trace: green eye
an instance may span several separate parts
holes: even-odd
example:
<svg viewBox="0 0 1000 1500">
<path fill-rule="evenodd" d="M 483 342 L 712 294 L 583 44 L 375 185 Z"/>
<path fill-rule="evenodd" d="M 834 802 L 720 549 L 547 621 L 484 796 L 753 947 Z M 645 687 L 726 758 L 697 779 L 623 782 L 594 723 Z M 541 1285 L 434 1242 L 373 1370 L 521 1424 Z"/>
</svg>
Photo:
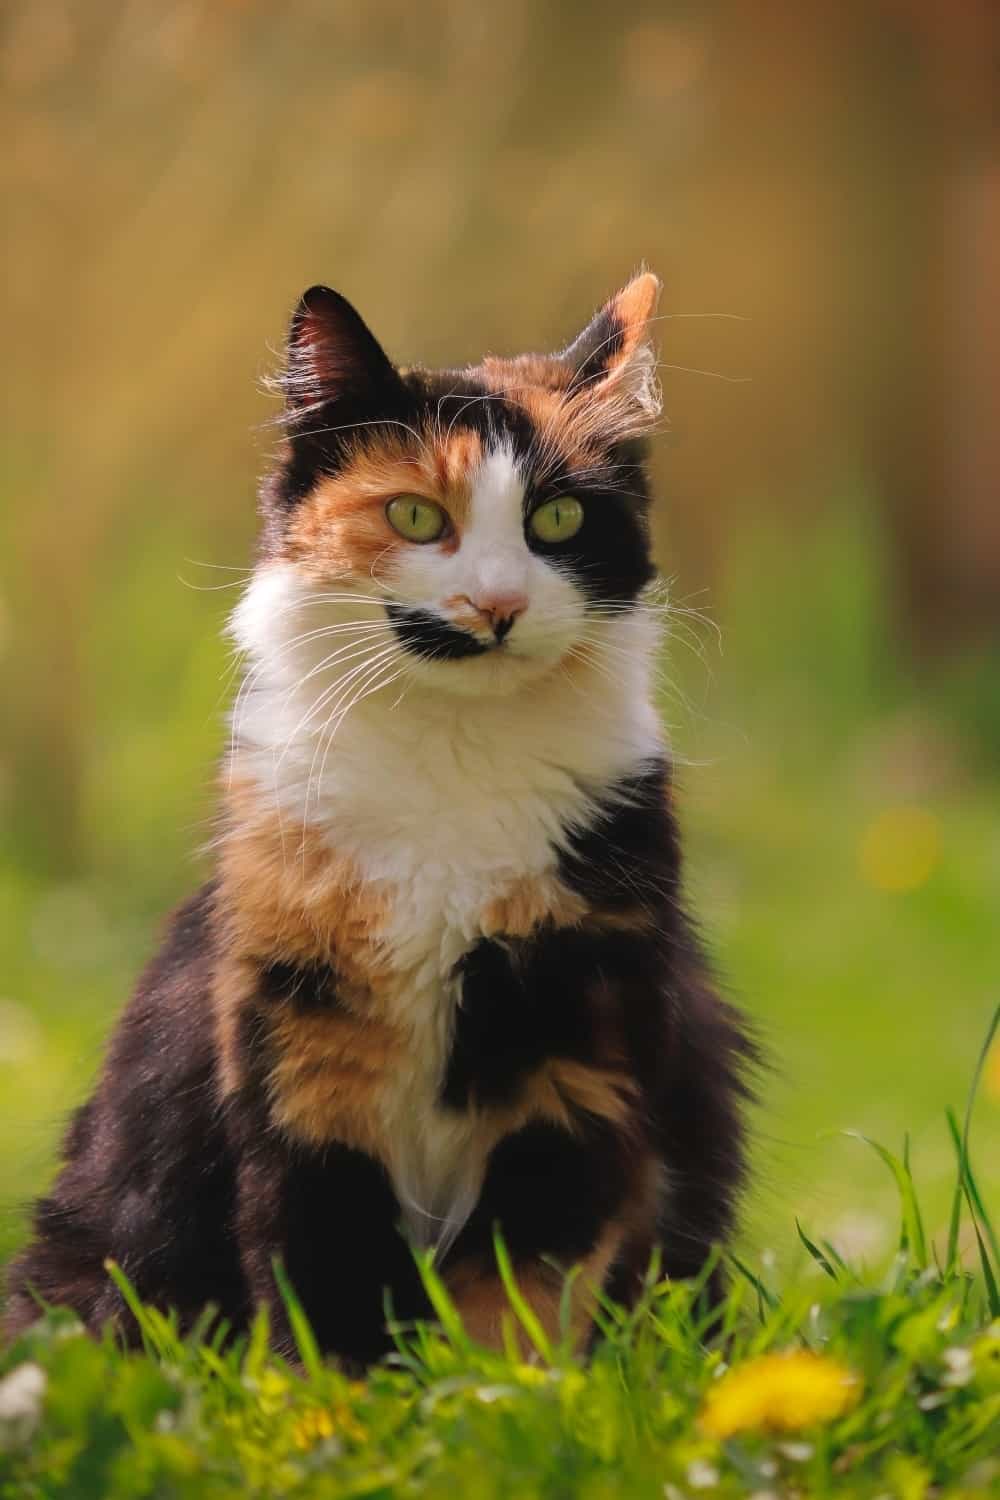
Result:
<svg viewBox="0 0 1000 1500">
<path fill-rule="evenodd" d="M 428 543 L 439 539 L 446 529 L 447 520 L 444 511 L 436 503 L 411 495 L 403 495 L 390 500 L 386 507 L 386 516 L 391 526 L 405 539 L 418 543 Z"/>
<path fill-rule="evenodd" d="M 548 543 L 560 543 L 573 537 L 582 527 L 584 516 L 583 506 L 578 500 L 570 496 L 563 496 L 544 503 L 532 513 L 529 523 L 531 530 L 537 538 Z"/>
</svg>

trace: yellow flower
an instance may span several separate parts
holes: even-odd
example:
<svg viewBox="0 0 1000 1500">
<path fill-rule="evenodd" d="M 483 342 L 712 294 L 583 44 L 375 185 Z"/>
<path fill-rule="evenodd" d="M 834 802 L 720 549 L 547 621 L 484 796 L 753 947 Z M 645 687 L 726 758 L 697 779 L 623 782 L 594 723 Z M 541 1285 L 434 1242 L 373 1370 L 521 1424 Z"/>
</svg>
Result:
<svg viewBox="0 0 1000 1500">
<path fill-rule="evenodd" d="M 362 1443 L 367 1437 L 367 1430 L 347 1404 L 343 1402 L 337 1402 L 331 1407 L 309 1407 L 302 1414 L 294 1426 L 292 1435 L 295 1446 L 305 1450 L 336 1435 L 355 1443 Z"/>
<path fill-rule="evenodd" d="M 727 1372 L 707 1393 L 700 1418 L 701 1428 L 711 1436 L 722 1439 L 743 1431 L 793 1432 L 835 1419 L 857 1402 L 861 1388 L 856 1376 L 835 1360 L 804 1351 L 795 1350 L 761 1356 Z"/>
<path fill-rule="evenodd" d="M 324 1408 L 310 1407 L 300 1416 L 293 1429 L 293 1440 L 296 1446 L 304 1450 L 333 1435 L 334 1427 L 333 1420 L 330 1412 Z"/>
</svg>

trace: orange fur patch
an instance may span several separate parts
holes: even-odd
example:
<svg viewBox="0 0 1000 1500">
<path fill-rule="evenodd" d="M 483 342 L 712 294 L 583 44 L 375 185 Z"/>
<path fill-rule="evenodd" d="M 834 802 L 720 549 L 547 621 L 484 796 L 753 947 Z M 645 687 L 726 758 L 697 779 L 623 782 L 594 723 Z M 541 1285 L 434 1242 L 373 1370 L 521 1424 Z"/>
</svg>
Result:
<svg viewBox="0 0 1000 1500">
<path fill-rule="evenodd" d="M 334 965 L 344 986 L 342 1001 L 349 1005 L 355 993 L 358 1003 L 378 989 L 390 966 L 380 941 L 388 915 L 390 894 L 384 886 L 364 879 L 353 862 L 335 854 L 313 827 L 283 825 L 273 808 L 262 801 L 251 784 L 236 782 L 224 793 L 230 822 L 222 841 L 218 868 L 226 891 L 227 939 L 230 952 L 259 957 L 279 956 L 296 961 L 317 961 Z"/>
<path fill-rule="evenodd" d="M 339 1121 L 357 1137 L 371 1135 L 361 1095 L 396 1044 L 378 1007 L 391 967 L 380 942 L 390 897 L 382 887 L 363 880 L 351 862 L 337 857 L 311 828 L 291 833 L 248 783 L 236 782 L 224 792 L 230 822 L 221 842 L 219 868 L 223 891 L 222 957 L 215 976 L 214 999 L 222 1085 L 226 1093 L 239 1087 L 238 1020 L 255 1003 L 260 964 L 277 958 L 299 963 L 321 962 L 336 969 L 339 1003 L 358 1017 L 281 1017 L 270 1034 L 276 1057 L 271 1097 L 275 1118 L 312 1141 L 336 1135 Z M 330 1045 L 327 1076 L 321 1064 L 326 1043 Z"/>
<path fill-rule="evenodd" d="M 586 903 L 551 875 L 525 876 L 512 882 L 508 889 L 485 905 L 480 917 L 480 928 L 484 936 L 504 935 L 524 937 L 549 920 L 559 927 L 577 925 L 588 910 Z"/>
<path fill-rule="evenodd" d="M 639 1091 L 636 1081 L 621 1071 L 594 1067 L 573 1060 L 556 1058 L 550 1061 L 542 1070 L 546 1086 L 554 1091 L 559 1098 L 574 1109 L 609 1121 L 623 1127 L 633 1122 Z M 576 1128 L 574 1117 L 570 1114 L 570 1129 Z"/>
<path fill-rule="evenodd" d="M 508 1320 L 523 1356 L 529 1356 L 534 1348 L 513 1312 L 497 1271 L 484 1271 L 480 1264 L 460 1263 L 449 1269 L 447 1261 L 442 1269 L 443 1280 L 461 1316 L 466 1331 L 475 1341 L 497 1350 L 504 1348 L 503 1325 Z M 582 1270 L 570 1292 L 568 1329 L 573 1347 L 579 1350 L 589 1330 L 601 1288 L 625 1235 L 624 1226 L 616 1222 L 605 1229 L 591 1253 L 581 1261 Z M 524 1262 L 514 1268 L 518 1288 L 534 1312 L 550 1342 L 557 1343 L 562 1336 L 561 1319 L 564 1279 L 559 1271 L 540 1262 Z"/>
<path fill-rule="evenodd" d="M 443 1279 L 461 1317 L 466 1332 L 477 1342 L 498 1351 L 504 1347 L 503 1331 L 504 1321 L 509 1321 L 524 1357 L 531 1354 L 533 1347 L 517 1321 L 497 1271 L 484 1272 L 478 1265 L 460 1263 L 450 1270 L 446 1262 L 442 1270 Z M 516 1273 L 518 1285 L 550 1340 L 556 1343 L 560 1334 L 559 1321 L 563 1279 L 556 1271 L 542 1264 L 517 1266 Z"/>
<path fill-rule="evenodd" d="M 655 313 L 662 287 L 660 279 L 652 272 L 643 272 L 635 277 L 610 300 L 609 307 L 622 330 L 623 338 L 612 363 L 616 367 L 629 361 L 638 346 L 646 337 L 649 322 Z"/>
<path fill-rule="evenodd" d="M 306 1016 L 283 1015 L 271 1026 L 270 1039 L 276 1056 L 269 1082 L 274 1122 L 298 1139 L 320 1147 L 334 1139 L 385 1160 L 388 1155 L 378 1112 L 383 1089 L 393 1070 L 404 1063 L 404 1042 L 398 1031 L 381 1020 L 335 1014 Z"/>
<path fill-rule="evenodd" d="M 282 545 L 283 555 L 313 578 L 356 576 L 375 579 L 391 574 L 393 558 L 410 544 L 391 527 L 384 510 L 388 501 L 399 494 L 415 494 L 440 504 L 452 523 L 453 532 L 436 544 L 446 550 L 455 550 L 468 512 L 473 476 L 483 456 L 479 435 L 461 428 L 450 434 L 396 435 L 369 446 L 360 441 L 340 471 L 321 480 L 309 496 L 295 509 Z"/>
</svg>

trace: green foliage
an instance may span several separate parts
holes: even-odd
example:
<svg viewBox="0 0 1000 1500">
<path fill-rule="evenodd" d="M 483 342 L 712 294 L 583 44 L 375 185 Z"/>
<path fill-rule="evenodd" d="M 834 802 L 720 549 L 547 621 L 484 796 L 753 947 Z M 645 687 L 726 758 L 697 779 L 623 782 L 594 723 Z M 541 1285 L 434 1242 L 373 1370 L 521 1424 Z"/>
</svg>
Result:
<svg viewBox="0 0 1000 1500">
<path fill-rule="evenodd" d="M 968 1139 L 960 1137 L 956 1198 L 980 1224 L 981 1275 L 964 1267 L 952 1249 L 943 1267 L 928 1263 L 916 1190 L 905 1160 L 874 1146 L 896 1181 L 903 1227 L 899 1250 L 882 1276 L 872 1279 L 798 1229 L 817 1271 L 775 1294 L 736 1257 L 723 1306 L 706 1305 L 704 1281 L 672 1284 L 651 1267 L 639 1305 L 629 1311 L 605 1301 L 599 1309 L 600 1338 L 588 1363 L 575 1356 L 566 1332 L 553 1344 L 518 1289 L 514 1267 L 499 1235 L 494 1248 L 510 1302 L 503 1353 L 488 1352 L 470 1340 L 429 1255 L 417 1258 L 436 1316 L 435 1325 L 395 1326 L 396 1354 L 360 1381 L 323 1362 L 298 1300 L 279 1265 L 275 1269 L 296 1336 L 301 1362 L 288 1364 L 269 1352 L 266 1314 L 260 1314 L 249 1336 L 230 1342 L 209 1322 L 182 1338 L 173 1319 L 141 1304 L 118 1267 L 108 1268 L 140 1323 L 144 1353 L 122 1351 L 111 1336 L 92 1342 L 65 1311 L 50 1311 L 0 1358 L 0 1497 L 4 1500 L 223 1500 L 280 1495 L 316 1500 L 413 1495 L 491 1500 L 595 1500 L 779 1494 L 984 1500 L 1000 1488 L 1000 1325 L 993 1302 L 999 1266 L 990 1216 L 968 1188 Z"/>
</svg>

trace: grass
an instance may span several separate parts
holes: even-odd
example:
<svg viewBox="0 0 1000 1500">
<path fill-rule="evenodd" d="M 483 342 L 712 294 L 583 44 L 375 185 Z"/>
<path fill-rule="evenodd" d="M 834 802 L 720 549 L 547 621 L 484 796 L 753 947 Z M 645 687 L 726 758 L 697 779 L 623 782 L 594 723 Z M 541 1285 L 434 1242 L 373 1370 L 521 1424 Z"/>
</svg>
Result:
<svg viewBox="0 0 1000 1500">
<path fill-rule="evenodd" d="M 521 1296 L 502 1241 L 495 1246 L 510 1302 L 505 1353 L 491 1353 L 469 1340 L 428 1256 L 419 1262 L 438 1322 L 395 1329 L 396 1352 L 362 1382 L 323 1363 L 294 1292 L 276 1266 L 297 1339 L 299 1360 L 289 1365 L 269 1352 L 267 1319 L 261 1314 L 248 1337 L 228 1343 L 208 1315 L 196 1333 L 181 1339 L 171 1318 L 140 1304 L 120 1269 L 108 1266 L 141 1323 L 145 1352 L 124 1352 L 109 1333 L 100 1344 L 83 1336 L 71 1314 L 51 1310 L 0 1359 L 0 1495 L 9 1500 L 62 1495 L 77 1500 L 224 1500 L 248 1496 L 350 1497 L 461 1496 L 471 1500 L 715 1496 L 951 1497 L 972 1500 L 1000 1493 L 1000 1260 L 996 1231 L 978 1189 L 969 1149 L 971 1098 L 963 1126 L 949 1118 L 956 1163 L 949 1234 L 939 1256 L 927 1232 L 908 1159 L 869 1142 L 896 1184 L 901 1226 L 896 1251 L 880 1277 L 857 1272 L 829 1241 L 818 1243 L 796 1226 L 813 1273 L 777 1294 L 759 1273 L 733 1258 L 730 1290 L 722 1307 L 707 1307 L 700 1282 L 671 1284 L 651 1268 L 639 1306 L 628 1312 L 607 1302 L 599 1311 L 600 1335 L 589 1363 L 575 1358 L 566 1339 L 550 1343 Z M 963 1221 L 973 1232 L 979 1262 L 966 1267 L 960 1254 Z"/>
</svg>

